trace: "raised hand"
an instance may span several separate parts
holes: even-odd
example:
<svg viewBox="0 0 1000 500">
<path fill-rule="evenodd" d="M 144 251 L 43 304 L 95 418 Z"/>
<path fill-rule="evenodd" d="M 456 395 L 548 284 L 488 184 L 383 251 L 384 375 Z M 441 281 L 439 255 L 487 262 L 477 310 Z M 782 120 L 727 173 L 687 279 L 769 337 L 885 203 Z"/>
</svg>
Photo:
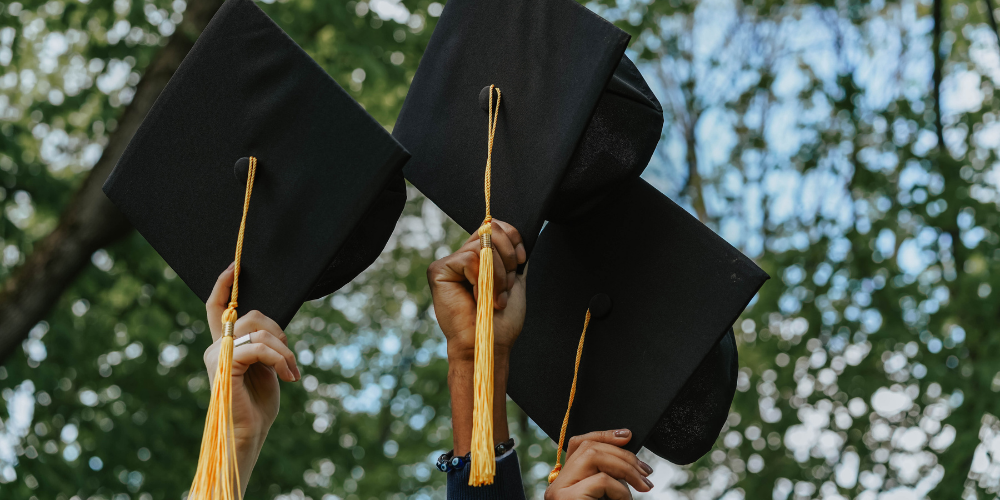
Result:
<svg viewBox="0 0 1000 500">
<path fill-rule="evenodd" d="M 274 321 L 258 311 L 251 311 L 236 320 L 234 338 L 238 339 L 249 334 L 250 342 L 235 347 L 233 352 L 232 381 L 232 402 L 234 434 L 241 484 L 241 491 L 245 490 L 250 475 L 268 432 L 278 413 L 280 397 L 279 378 L 287 382 L 298 381 L 301 377 L 292 351 L 288 348 L 286 335 Z M 210 379 L 214 377 L 217 369 L 222 329 L 221 317 L 229 302 L 229 294 L 233 281 L 233 265 L 219 276 L 206 306 L 207 316 L 214 342 L 205 352 L 204 359 Z"/>
</svg>

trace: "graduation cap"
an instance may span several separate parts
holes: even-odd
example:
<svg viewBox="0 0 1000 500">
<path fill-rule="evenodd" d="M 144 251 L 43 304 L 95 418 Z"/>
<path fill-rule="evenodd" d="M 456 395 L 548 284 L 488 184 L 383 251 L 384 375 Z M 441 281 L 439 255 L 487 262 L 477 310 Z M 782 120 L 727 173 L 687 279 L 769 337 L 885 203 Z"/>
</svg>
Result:
<svg viewBox="0 0 1000 500">
<path fill-rule="evenodd" d="M 104 191 L 179 276 L 203 301 L 208 299 L 218 275 L 233 261 L 250 157 L 256 158 L 256 178 L 245 226 L 239 306 L 240 313 L 257 309 L 284 327 L 304 301 L 322 297 L 346 284 L 373 262 L 385 247 L 405 202 L 405 184 L 400 171 L 409 154 L 251 0 L 228 0 L 218 11 L 156 101 L 104 186 Z"/>
<path fill-rule="evenodd" d="M 491 246 L 489 221 L 494 216 L 511 224 L 521 232 L 527 255 L 531 254 L 538 233 L 546 220 L 570 219 L 623 188 L 640 174 L 656 146 L 662 127 L 662 110 L 633 64 L 623 55 L 630 36 L 572 0 L 451 0 L 444 8 L 412 83 L 392 134 L 414 155 L 403 171 L 412 184 L 469 232 L 478 231 L 483 249 Z M 481 252 L 478 288 L 475 387 L 470 485 L 491 484 L 494 471 L 492 456 L 492 252 Z"/>
<path fill-rule="evenodd" d="M 223 333 L 197 470 L 190 492 L 190 498 L 226 500 L 240 496 L 232 487 L 238 475 L 232 445 L 231 401 L 233 336 L 237 313 L 257 309 L 284 327 L 304 301 L 326 295 L 347 283 L 375 260 L 389 238 L 405 202 L 405 185 L 400 171 L 409 154 L 264 13 L 250 0 L 229 0 L 222 5 L 159 96 L 103 187 L 105 192 L 164 259 L 201 299 L 206 301 L 220 272 L 236 259 L 231 301 L 222 318 Z"/>
<path fill-rule="evenodd" d="M 629 444 L 634 451 L 644 444 L 661 455 L 685 463 L 712 445 L 729 410 L 736 373 L 736 349 L 729 328 L 767 277 L 751 261 L 640 178 L 660 138 L 663 120 L 661 107 L 633 63 L 623 54 L 630 36 L 572 0 L 450 0 L 444 10 L 417 71 L 393 133 L 414 156 L 404 169 L 407 179 L 468 231 L 482 233 L 483 212 L 516 226 L 524 241 L 531 268 L 526 323 L 512 354 L 508 393 L 554 440 L 560 436 L 572 385 L 579 387 L 568 424 L 570 436 L 601 429 L 628 427 L 640 438 Z M 593 316 L 580 365 L 579 380 L 574 385 L 574 367 L 585 319 Z M 476 419 L 474 423 L 472 483 L 476 474 Z M 492 295 L 479 290 L 479 310 Z M 488 269 L 481 258 L 480 280 Z M 486 163 L 486 199 L 482 196 Z M 688 423 L 681 432 L 676 420 Z"/>
<path fill-rule="evenodd" d="M 711 448 L 728 416 L 738 372 L 736 344 L 731 327 L 767 277 L 751 260 L 642 179 L 633 181 L 620 195 L 596 206 L 576 221 L 549 223 L 541 233 L 531 260 L 525 325 L 511 353 L 508 395 L 554 440 L 598 430 L 630 428 L 634 437 L 627 448 L 635 453 L 641 446 L 679 465 L 693 462 Z M 575 390 L 570 410 L 566 404 Z"/>
<path fill-rule="evenodd" d="M 662 109 L 633 63 L 624 54 L 629 35 L 572 0 L 451 0 L 446 4 L 416 73 L 392 134 L 413 154 L 403 173 L 413 185 L 471 234 L 482 224 L 485 207 L 483 184 L 489 133 L 486 125 L 491 84 L 502 91 L 492 147 L 491 215 L 511 224 L 519 230 L 529 257 L 544 221 L 569 219 L 625 187 L 642 172 L 654 150 L 662 129 Z"/>
</svg>

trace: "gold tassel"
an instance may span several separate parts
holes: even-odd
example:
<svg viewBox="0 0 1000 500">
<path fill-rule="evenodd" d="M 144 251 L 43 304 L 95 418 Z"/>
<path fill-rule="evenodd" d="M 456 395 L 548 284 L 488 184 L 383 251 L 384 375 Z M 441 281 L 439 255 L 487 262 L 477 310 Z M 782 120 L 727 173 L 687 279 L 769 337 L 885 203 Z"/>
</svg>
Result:
<svg viewBox="0 0 1000 500">
<path fill-rule="evenodd" d="M 500 102 L 500 89 L 495 89 L 497 97 L 495 110 L 493 103 L 494 86 L 490 85 L 488 117 L 488 153 L 484 183 L 486 214 L 483 224 L 478 230 L 481 246 L 477 287 L 478 293 L 474 358 L 474 405 L 469 486 L 479 486 L 492 484 L 495 476 L 495 460 L 493 448 L 493 376 L 494 372 L 493 357 L 494 334 L 493 327 L 493 248 L 491 243 L 492 219 L 490 212 L 491 168 L 491 156 Z"/>
<path fill-rule="evenodd" d="M 568 420 L 575 396 L 578 374 L 586 332 L 591 316 L 589 308 L 586 313 L 584 326 L 580 338 L 576 355 L 575 362 L 574 373 L 570 392 L 568 405 L 561 428 L 560 436 L 557 450 L 556 463 L 553 469 L 548 476 L 548 483 L 550 484 L 559 476 L 561 469 L 561 454 L 563 449 L 565 437 L 568 425 Z"/>
<path fill-rule="evenodd" d="M 222 316 L 223 330 L 217 370 L 214 379 L 210 404 L 207 414 L 197 468 L 188 496 L 188 500 L 230 500 L 242 498 L 235 448 L 232 409 L 232 369 L 234 342 L 234 331 L 237 314 L 238 281 L 246 220 L 256 169 L 256 158 L 251 156 L 249 166 L 243 213 L 238 236 L 234 265 L 234 280 L 231 292 L 231 300 Z"/>
</svg>

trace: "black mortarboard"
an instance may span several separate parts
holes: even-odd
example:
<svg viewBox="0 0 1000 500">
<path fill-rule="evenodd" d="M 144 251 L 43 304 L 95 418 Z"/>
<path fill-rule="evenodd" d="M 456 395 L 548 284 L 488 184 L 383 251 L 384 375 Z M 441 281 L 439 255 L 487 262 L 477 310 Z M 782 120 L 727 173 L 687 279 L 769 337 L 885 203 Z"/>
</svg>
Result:
<svg viewBox="0 0 1000 500">
<path fill-rule="evenodd" d="M 284 327 L 304 301 L 324 296 L 344 285 L 372 263 L 385 246 L 405 202 L 405 185 L 400 171 L 409 154 L 262 11 L 250 0 L 226 0 L 160 95 L 104 186 L 104 191 L 181 278 L 205 301 L 220 273 L 232 262 L 243 208 L 248 157 L 257 157 L 256 179 L 249 204 L 240 278 L 240 314 L 257 308 Z"/>
<path fill-rule="evenodd" d="M 570 218 L 636 179 L 647 163 L 662 132 L 662 109 L 632 62 L 624 54 L 629 35 L 572 0 L 452 0 L 447 3 L 415 75 L 392 134 L 414 155 L 403 171 L 409 181 L 470 233 L 481 225 L 484 217 L 483 180 L 487 154 L 487 106 L 490 84 L 503 91 L 492 154 L 492 216 L 518 228 L 529 256 L 544 221 Z"/>
<path fill-rule="evenodd" d="M 518 228 L 531 259 L 525 327 L 514 348 L 508 394 L 554 439 L 558 439 L 572 382 L 575 354 L 588 307 L 595 309 L 583 355 L 578 392 L 569 423 L 569 437 L 594 430 L 629 428 L 637 435 L 629 445 L 633 451 L 643 445 L 676 462 L 690 462 L 713 444 L 732 400 L 737 366 L 735 340 L 727 331 L 767 277 L 757 266 L 639 177 L 655 149 L 662 131 L 662 109 L 633 63 L 623 55 L 629 36 L 572 0 L 450 0 L 441 15 L 392 133 L 414 156 L 403 170 L 410 181 L 470 233 L 481 225 L 484 214 L 484 186 L 491 84 L 503 90 L 492 151 L 491 215 Z"/>
<path fill-rule="evenodd" d="M 768 276 L 739 251 L 643 180 L 635 180 L 614 199 L 607 199 L 573 222 L 550 222 L 541 233 L 531 259 L 527 291 L 527 312 L 524 328 L 512 351 L 508 394 L 552 439 L 558 439 L 567 407 L 578 344 L 588 307 L 591 313 L 581 359 L 575 398 L 569 418 L 567 437 L 598 430 L 628 428 L 635 434 L 627 449 L 637 451 L 641 445 L 676 463 L 691 463 L 711 448 L 728 414 L 737 375 L 737 351 L 730 328 Z"/>
</svg>

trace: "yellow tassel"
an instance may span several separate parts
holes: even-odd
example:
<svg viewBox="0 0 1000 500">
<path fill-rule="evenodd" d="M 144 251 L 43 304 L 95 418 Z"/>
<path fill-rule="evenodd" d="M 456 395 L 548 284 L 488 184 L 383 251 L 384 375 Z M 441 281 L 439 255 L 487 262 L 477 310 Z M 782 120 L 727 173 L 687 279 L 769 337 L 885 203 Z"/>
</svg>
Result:
<svg viewBox="0 0 1000 500">
<path fill-rule="evenodd" d="M 233 442 L 232 395 L 233 322 L 227 322 L 224 326 L 229 334 L 222 338 L 218 365 L 213 384 L 211 401 L 207 415 L 197 471 L 192 484 L 188 498 L 192 500 L 209 500 L 214 499 L 225 500 L 241 498 L 240 483 L 235 454 L 235 443 Z M 235 311 L 230 309 L 226 313 L 232 312 L 231 316 L 235 316 Z"/>
<path fill-rule="evenodd" d="M 234 331 L 237 314 L 238 283 L 245 225 L 256 168 L 256 158 L 251 156 L 243 212 L 237 243 L 234 270 L 234 281 L 231 293 L 231 301 L 222 316 L 223 329 L 218 364 L 213 384 L 210 404 L 208 409 L 196 473 L 189 491 L 188 500 L 233 500 L 242 498 L 235 448 L 232 409 L 232 369 L 234 342 Z"/>
<path fill-rule="evenodd" d="M 488 152 L 484 183 L 486 214 L 483 224 L 478 230 L 481 246 L 477 287 L 478 293 L 474 358 L 474 405 L 469 486 L 479 486 L 492 484 L 495 476 L 495 460 L 493 446 L 493 384 L 494 366 L 493 349 L 494 341 L 493 318 L 493 260 L 491 239 L 492 229 L 492 218 L 490 214 L 491 170 L 491 156 L 500 102 L 500 90 L 491 85 L 490 90 L 488 116 Z M 497 93 L 496 109 L 493 105 L 493 90 Z"/>
<path fill-rule="evenodd" d="M 493 268 L 492 247 L 490 243 L 491 223 L 486 223 L 479 230 L 480 238 L 483 245 L 480 254 L 476 332 L 475 344 L 474 399 L 473 428 L 471 450 L 471 465 L 469 485 L 474 486 L 492 484 L 495 473 L 495 459 L 493 449 L 493 424 L 492 420 L 493 406 L 493 344 L 494 340 L 493 319 Z"/>
</svg>

